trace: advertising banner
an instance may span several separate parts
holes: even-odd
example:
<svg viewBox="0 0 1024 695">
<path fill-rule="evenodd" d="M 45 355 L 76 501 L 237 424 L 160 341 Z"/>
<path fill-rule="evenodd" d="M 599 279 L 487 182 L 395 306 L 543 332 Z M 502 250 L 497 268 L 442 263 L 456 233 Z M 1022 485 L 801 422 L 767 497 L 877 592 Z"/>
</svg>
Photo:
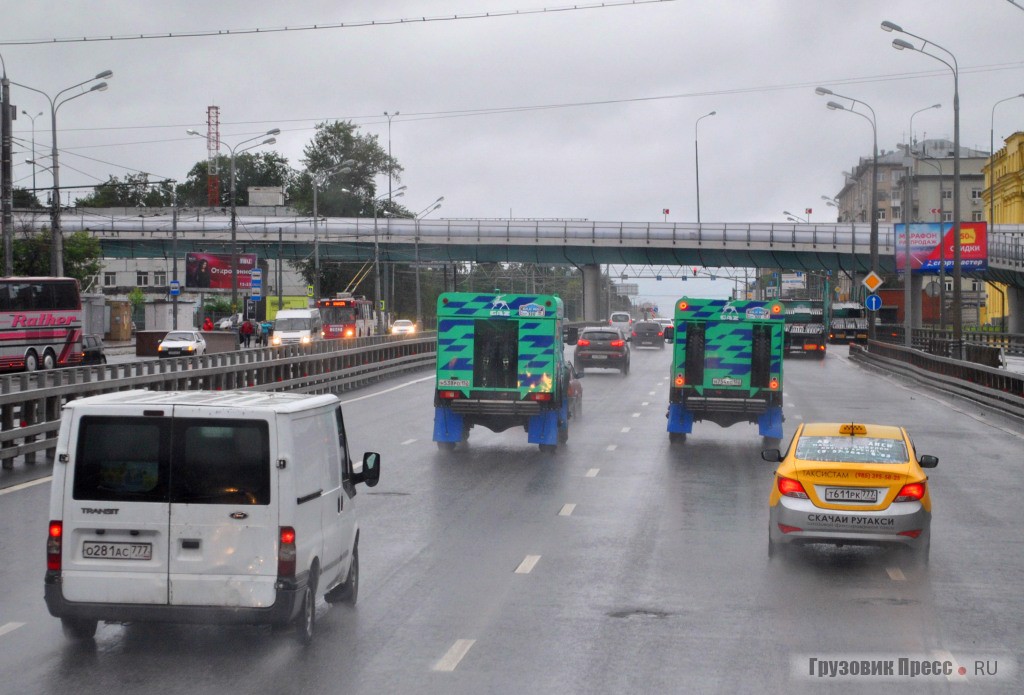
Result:
<svg viewBox="0 0 1024 695">
<path fill-rule="evenodd" d="M 952 222 L 910 223 L 910 266 L 913 273 L 937 274 L 943 261 L 947 273 L 952 272 L 953 264 L 954 226 Z M 961 222 L 961 270 L 967 272 L 987 269 L 987 222 Z M 895 236 L 895 259 L 897 271 L 902 271 L 905 266 L 905 252 L 906 224 L 894 224 Z"/>
<path fill-rule="evenodd" d="M 186 258 L 186 279 L 185 286 L 190 289 L 232 289 L 232 267 L 230 254 L 198 253 L 187 253 Z M 251 285 L 251 277 L 253 269 L 257 268 L 257 259 L 256 254 L 237 254 L 237 286 L 241 289 L 249 289 Z"/>
</svg>

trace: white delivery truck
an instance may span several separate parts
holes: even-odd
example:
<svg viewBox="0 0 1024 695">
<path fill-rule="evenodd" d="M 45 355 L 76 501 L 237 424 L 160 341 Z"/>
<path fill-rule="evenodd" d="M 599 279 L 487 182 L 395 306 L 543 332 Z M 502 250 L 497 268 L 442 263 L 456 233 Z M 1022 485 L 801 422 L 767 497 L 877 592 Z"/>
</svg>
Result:
<svg viewBox="0 0 1024 695">
<path fill-rule="evenodd" d="M 317 598 L 354 604 L 357 598 L 359 529 L 356 513 L 356 485 L 375 486 L 381 473 L 379 455 L 370 451 L 357 463 L 350 459 L 340 402 L 335 396 L 241 392 L 157 392 L 138 390 L 100 395 L 69 402 L 64 408 L 58 438 L 51 492 L 44 596 L 50 614 L 61 619 L 65 633 L 70 639 L 91 640 L 99 621 L 294 625 L 300 642 L 312 641 Z"/>
<path fill-rule="evenodd" d="M 277 346 L 292 344 L 308 344 L 323 337 L 322 323 L 319 309 L 312 308 L 310 309 L 284 309 L 277 312 L 274 321 L 273 335 L 271 337 L 271 346 Z"/>
</svg>

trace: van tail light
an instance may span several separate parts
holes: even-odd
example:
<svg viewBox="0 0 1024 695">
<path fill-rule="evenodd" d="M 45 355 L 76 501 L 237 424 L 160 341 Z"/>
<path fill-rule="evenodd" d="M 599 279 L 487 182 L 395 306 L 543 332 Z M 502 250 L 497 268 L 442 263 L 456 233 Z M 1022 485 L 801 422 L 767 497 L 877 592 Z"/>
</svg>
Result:
<svg viewBox="0 0 1024 695">
<path fill-rule="evenodd" d="M 586 347 L 591 345 L 589 344 L 591 344 L 589 339 L 578 339 L 577 344 L 577 346 Z"/>
<path fill-rule="evenodd" d="M 626 341 L 622 340 L 613 340 L 611 341 L 610 342 L 610 346 L 613 347 L 617 348 L 624 347 Z"/>
<path fill-rule="evenodd" d="M 292 527 L 282 526 L 280 532 L 278 558 L 278 578 L 294 578 L 296 571 L 296 564 L 297 554 L 295 541 L 296 537 L 295 531 Z"/>
<path fill-rule="evenodd" d="M 796 480 L 779 476 L 777 482 L 777 486 L 780 493 L 784 496 L 802 499 L 808 499 L 808 495 L 800 482 Z"/>
<path fill-rule="evenodd" d="M 47 571 L 61 572 L 62 567 L 62 521 L 58 520 L 51 520 L 49 523 L 47 545 L 46 549 L 47 557 Z"/>
<path fill-rule="evenodd" d="M 922 499 L 926 490 L 926 486 L 924 482 L 906 484 L 902 487 L 895 499 L 894 502 L 899 502 L 918 501 Z"/>
</svg>

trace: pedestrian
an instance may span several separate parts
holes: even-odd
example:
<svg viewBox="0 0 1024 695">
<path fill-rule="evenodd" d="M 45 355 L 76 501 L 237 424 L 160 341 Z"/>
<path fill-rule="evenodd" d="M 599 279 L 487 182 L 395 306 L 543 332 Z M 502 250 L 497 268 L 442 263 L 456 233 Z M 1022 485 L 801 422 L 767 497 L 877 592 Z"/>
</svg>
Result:
<svg viewBox="0 0 1024 695">
<path fill-rule="evenodd" d="M 269 321 L 264 321 L 259 324 L 260 330 L 260 334 L 261 342 L 263 346 L 269 346 L 269 341 L 270 327 L 271 325 Z"/>
<path fill-rule="evenodd" d="M 214 326 L 211 318 L 208 315 L 204 320 L 202 326 L 202 331 L 210 331 L 214 330 Z"/>
<path fill-rule="evenodd" d="M 253 327 L 251 321 L 244 321 L 240 329 L 242 336 L 242 340 L 245 347 L 250 347 L 251 340 L 253 332 Z"/>
</svg>

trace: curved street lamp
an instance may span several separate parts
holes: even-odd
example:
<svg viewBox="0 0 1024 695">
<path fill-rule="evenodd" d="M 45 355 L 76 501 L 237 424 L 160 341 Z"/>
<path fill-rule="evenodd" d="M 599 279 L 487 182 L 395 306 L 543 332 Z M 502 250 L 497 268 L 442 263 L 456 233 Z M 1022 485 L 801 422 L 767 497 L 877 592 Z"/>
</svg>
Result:
<svg viewBox="0 0 1024 695">
<path fill-rule="evenodd" d="M 953 259 L 953 321 L 954 359 L 963 359 L 963 341 L 961 245 L 960 155 L 959 101 L 958 80 L 958 66 L 955 56 L 945 48 L 920 36 L 916 35 L 889 21 L 883 21 L 880 26 L 884 31 L 901 33 L 921 41 L 923 45 L 919 47 L 899 38 L 893 40 L 892 45 L 896 50 L 913 50 L 930 57 L 944 64 L 951 70 L 954 80 L 954 95 L 953 100 L 954 124 L 953 224 L 954 228 Z M 929 46 L 933 46 L 949 56 L 948 60 L 925 50 Z"/>
<path fill-rule="evenodd" d="M 783 214 L 789 216 L 794 221 L 802 223 L 809 223 L 809 218 L 804 218 L 794 213 L 787 211 L 783 211 Z"/>
<path fill-rule="evenodd" d="M 379 257 L 378 210 L 378 204 L 386 198 L 390 201 L 395 197 L 400 197 L 405 195 L 406 185 L 403 185 L 398 188 L 371 199 L 374 215 L 374 263 L 375 285 L 375 311 L 377 315 L 377 334 L 381 336 L 384 332 L 383 320 L 384 316 L 381 307 L 381 283 Z"/>
<path fill-rule="evenodd" d="M 233 312 L 237 307 L 238 282 L 237 253 L 237 225 L 235 189 L 236 183 L 236 154 L 251 149 L 264 145 L 271 145 L 276 143 L 276 137 L 267 137 L 259 142 L 240 149 L 241 145 L 269 136 L 275 136 L 281 133 L 280 128 L 274 128 L 265 133 L 239 142 L 233 147 L 225 143 L 218 138 L 212 138 L 218 145 L 226 147 L 230 153 L 231 178 L 230 183 L 231 215 L 231 251 L 232 285 L 231 303 Z M 185 131 L 190 135 L 208 138 L 210 137 L 191 128 Z"/>
<path fill-rule="evenodd" d="M 697 132 L 697 127 L 700 121 L 708 117 L 716 115 L 716 111 L 712 111 L 696 119 L 694 128 L 695 132 L 695 157 L 696 191 L 696 202 L 697 222 L 699 226 L 701 221 L 700 206 L 699 172 L 699 158 Z"/>
<path fill-rule="evenodd" d="M 61 95 L 71 90 L 85 85 L 96 80 L 104 80 L 113 76 L 112 70 L 105 70 L 88 79 L 59 91 L 52 98 L 44 91 L 11 80 L 10 83 L 46 96 L 51 108 L 51 168 L 53 188 L 51 206 L 51 249 L 50 272 L 53 277 L 64 276 L 63 257 L 63 238 L 61 228 L 60 191 L 56 117 L 60 106 L 75 98 L 94 92 L 107 90 L 108 84 L 104 81 L 93 85 L 88 89 L 60 100 Z"/>
<path fill-rule="evenodd" d="M 829 110 L 845 111 L 863 118 L 871 124 L 873 135 L 873 149 L 872 168 L 870 246 L 871 271 L 877 275 L 879 266 L 878 249 L 878 192 L 877 188 L 878 168 L 877 125 L 875 113 L 872 107 L 866 103 L 851 97 L 839 94 L 823 87 L 817 87 L 815 91 L 818 95 L 827 96 L 831 95 L 849 101 L 853 104 L 860 104 L 869 110 L 870 116 L 855 110 L 852 106 L 848 108 L 834 101 L 828 101 L 826 105 Z M 868 316 L 868 332 L 869 340 L 874 340 L 876 336 L 876 317 L 875 312 L 871 311 Z"/>
<path fill-rule="evenodd" d="M 415 254 L 414 258 L 415 268 L 414 272 L 415 280 L 416 306 L 416 318 L 417 330 L 422 330 L 422 309 L 420 275 L 419 240 L 419 221 L 427 215 L 441 207 L 444 200 L 444 196 L 440 196 L 432 203 L 418 213 L 415 217 L 416 224 L 415 237 Z"/>
</svg>

